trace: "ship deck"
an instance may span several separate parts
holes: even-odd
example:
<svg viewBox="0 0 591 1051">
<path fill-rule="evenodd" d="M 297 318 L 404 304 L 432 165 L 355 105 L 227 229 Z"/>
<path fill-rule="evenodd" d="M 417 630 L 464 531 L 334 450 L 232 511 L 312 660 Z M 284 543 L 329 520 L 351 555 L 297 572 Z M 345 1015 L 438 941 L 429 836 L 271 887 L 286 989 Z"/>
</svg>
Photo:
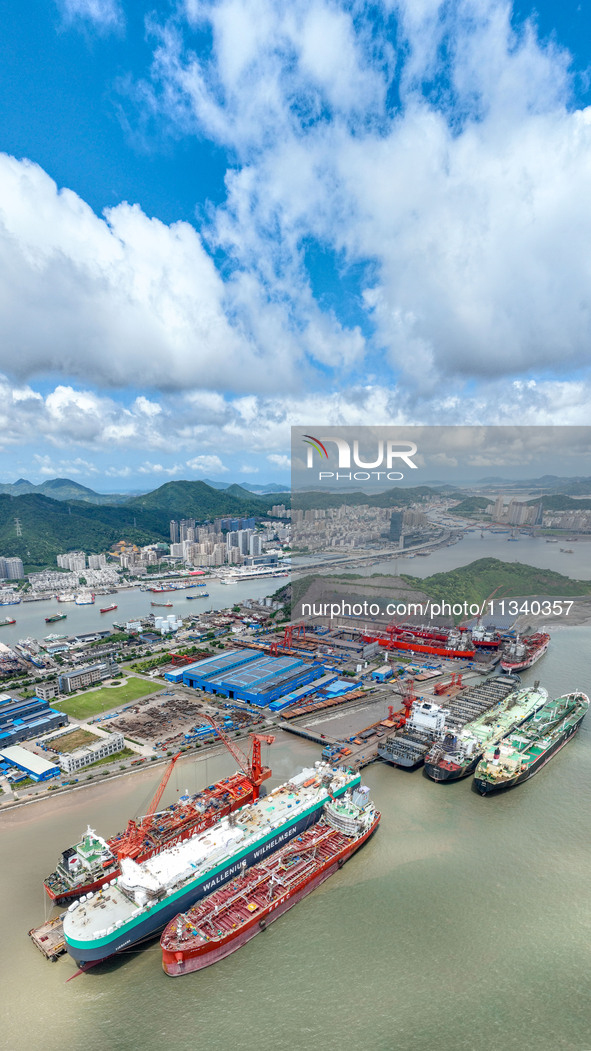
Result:
<svg viewBox="0 0 591 1051">
<path fill-rule="evenodd" d="M 116 926 L 133 920 L 140 914 L 179 892 L 183 886 L 194 883 L 236 856 L 240 856 L 287 823 L 292 824 L 328 795 L 316 770 L 308 769 L 255 804 L 248 804 L 207 830 L 159 853 L 140 863 L 125 857 L 121 863 L 121 876 L 66 913 L 66 930 L 69 939 L 88 941 L 104 936 Z M 338 794 L 354 784 L 351 776 L 332 772 L 336 779 L 331 790 Z"/>
<path fill-rule="evenodd" d="M 168 925 L 161 938 L 161 946 L 170 951 L 180 948 L 186 949 L 204 942 L 222 939 L 250 920 L 257 914 L 262 914 L 278 898 L 283 896 L 300 883 L 312 878 L 313 874 L 341 852 L 353 840 L 322 822 L 302 834 L 287 847 L 275 853 L 265 862 L 246 871 L 243 876 L 210 895 Z"/>
</svg>

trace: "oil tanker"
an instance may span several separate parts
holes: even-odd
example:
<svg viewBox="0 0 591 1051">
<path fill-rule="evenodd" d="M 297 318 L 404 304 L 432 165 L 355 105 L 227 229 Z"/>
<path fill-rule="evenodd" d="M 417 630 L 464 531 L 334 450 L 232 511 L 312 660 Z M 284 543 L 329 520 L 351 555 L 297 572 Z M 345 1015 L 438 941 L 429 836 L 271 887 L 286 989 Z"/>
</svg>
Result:
<svg viewBox="0 0 591 1051">
<path fill-rule="evenodd" d="M 317 824 L 268 857 L 262 864 L 244 870 L 236 880 L 204 898 L 188 912 L 179 915 L 168 924 L 161 937 L 163 970 L 170 976 L 177 976 L 197 971 L 226 957 L 245 944 L 336 872 L 368 840 L 378 827 L 381 816 L 369 799 L 369 790 L 363 785 L 351 793 L 327 803 Z"/>
<path fill-rule="evenodd" d="M 490 745 L 494 745 L 544 705 L 548 697 L 547 691 L 536 682 L 533 687 L 520 689 L 511 693 L 496 706 L 465 726 L 458 735 L 449 735 L 441 742 L 437 742 L 430 750 L 425 758 L 424 772 L 431 779 L 439 782 L 456 780 L 469 775 L 474 771 L 483 753 Z"/>
<path fill-rule="evenodd" d="M 503 671 L 514 673 L 528 669 L 544 655 L 550 642 L 550 634 L 538 632 L 528 636 L 517 637 L 515 641 L 509 644 L 502 656 L 500 666 Z"/>
<path fill-rule="evenodd" d="M 576 733 L 589 708 L 589 698 L 581 692 L 573 692 L 547 703 L 514 731 L 497 744 L 487 749 L 475 770 L 474 785 L 483 796 L 499 789 L 515 786 L 530 778 L 550 760 Z"/>
</svg>

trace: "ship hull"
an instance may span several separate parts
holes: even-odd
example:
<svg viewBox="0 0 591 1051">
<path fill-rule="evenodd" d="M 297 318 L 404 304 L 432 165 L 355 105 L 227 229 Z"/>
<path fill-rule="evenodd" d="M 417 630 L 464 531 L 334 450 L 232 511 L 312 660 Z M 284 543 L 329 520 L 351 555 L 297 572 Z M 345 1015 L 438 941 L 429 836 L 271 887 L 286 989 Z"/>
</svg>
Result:
<svg viewBox="0 0 591 1051">
<path fill-rule="evenodd" d="M 227 957 L 249 941 L 333 875 L 371 837 L 378 827 L 380 816 L 378 813 L 375 821 L 363 836 L 345 846 L 339 853 L 329 860 L 314 873 L 263 912 L 253 916 L 251 921 L 231 934 L 218 945 L 200 945 L 193 950 L 173 952 L 163 948 L 162 963 L 165 973 L 171 976 L 181 976 L 200 970 Z"/>
<path fill-rule="evenodd" d="M 436 764 L 425 762 L 424 771 L 427 777 L 435 781 L 440 782 L 453 781 L 465 778 L 474 772 L 484 753 L 484 748 L 469 760 L 471 761 L 460 764 L 450 761 Z M 527 721 L 530 715 L 526 714 L 520 719 L 514 723 L 512 727 L 507 729 L 507 733 L 517 728 Z"/>
<path fill-rule="evenodd" d="M 474 786 L 481 795 L 487 795 L 497 791 L 513 787 L 524 782 L 533 776 L 576 734 L 580 727 L 580 722 L 567 730 L 546 752 L 542 753 L 534 763 L 514 777 L 508 777 L 500 781 L 491 782 L 485 779 L 475 777 Z"/>
<path fill-rule="evenodd" d="M 292 825 L 278 830 L 266 843 L 256 844 L 237 861 L 230 859 L 216 874 L 186 888 L 183 892 L 171 896 L 171 900 L 135 924 L 132 929 L 110 938 L 107 944 L 94 945 L 90 942 L 81 945 L 66 939 L 66 950 L 80 965 L 99 962 L 161 933 L 165 926 L 180 912 L 185 912 L 209 892 L 221 886 L 239 873 L 243 859 L 248 867 L 258 862 L 316 822 L 324 804 L 323 799 L 312 811 L 304 815 Z"/>
<path fill-rule="evenodd" d="M 468 776 L 475 770 L 481 756 L 480 753 L 469 763 L 463 765 L 451 764 L 444 766 L 425 763 L 424 770 L 425 775 L 432 780 L 440 782 L 445 782 L 458 780 Z"/>
<path fill-rule="evenodd" d="M 408 759 L 402 756 L 392 757 L 386 754 L 378 752 L 379 757 L 385 762 L 394 766 L 411 771 L 418 769 L 424 763 L 424 755 L 420 755 L 418 758 Z M 428 751 L 426 747 L 425 752 Z"/>
<path fill-rule="evenodd" d="M 530 668 L 546 653 L 550 640 L 537 648 L 522 660 L 501 659 L 500 663 L 500 667 L 503 672 L 512 673 L 519 673 Z"/>
<path fill-rule="evenodd" d="M 135 859 L 141 863 L 166 849 L 183 842 L 192 836 L 206 830 L 224 817 L 254 800 L 254 793 L 250 785 L 250 790 L 233 799 L 231 803 L 195 818 L 192 822 L 188 822 L 184 828 L 170 830 L 170 834 L 159 843 L 148 848 Z M 86 883 L 58 890 L 46 881 L 44 885 L 46 892 L 56 905 L 68 904 L 84 895 L 98 890 L 110 881 L 120 876 L 120 866 L 115 862 L 100 874 L 94 873 L 93 877 Z M 114 852 L 117 848 L 117 837 L 109 841 Z"/>
</svg>

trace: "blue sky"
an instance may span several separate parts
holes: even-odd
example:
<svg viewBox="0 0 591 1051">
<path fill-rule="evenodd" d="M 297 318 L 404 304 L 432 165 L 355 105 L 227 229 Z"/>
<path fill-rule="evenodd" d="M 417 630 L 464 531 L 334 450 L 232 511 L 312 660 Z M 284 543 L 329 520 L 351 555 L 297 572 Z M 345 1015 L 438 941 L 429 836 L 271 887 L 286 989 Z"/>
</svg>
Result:
<svg viewBox="0 0 591 1051">
<path fill-rule="evenodd" d="M 386 0 L 346 4 L 333 0 L 181 0 L 144 9 L 123 0 L 29 0 L 5 12 L 0 79 L 0 379 L 1 391 L 0 478 L 70 476 L 98 489 L 151 488 L 171 478 L 204 477 L 255 482 L 288 480 L 290 424 L 587 423 L 589 402 L 591 109 L 590 10 L 579 3 L 514 5 L 488 0 Z"/>
</svg>

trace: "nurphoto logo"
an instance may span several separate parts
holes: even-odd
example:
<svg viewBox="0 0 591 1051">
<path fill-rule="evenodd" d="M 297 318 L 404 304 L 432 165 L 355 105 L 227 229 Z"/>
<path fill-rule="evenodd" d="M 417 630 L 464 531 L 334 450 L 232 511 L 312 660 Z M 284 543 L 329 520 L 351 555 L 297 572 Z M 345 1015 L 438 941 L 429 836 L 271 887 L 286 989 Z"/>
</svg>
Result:
<svg viewBox="0 0 591 1051">
<path fill-rule="evenodd" d="M 318 477 L 320 481 L 328 479 L 365 481 L 376 480 L 400 481 L 405 477 L 402 472 L 393 470 L 394 464 L 400 461 L 409 468 L 417 470 L 417 464 L 410 458 L 417 454 L 417 445 L 413 442 L 406 442 L 378 439 L 375 458 L 368 460 L 362 458 L 359 440 L 355 439 L 351 442 L 342 437 L 317 437 L 307 434 L 302 439 L 307 446 L 307 469 L 314 469 L 315 452 L 321 460 L 331 460 L 325 443 L 331 443 L 336 446 L 337 460 L 337 471 L 318 471 Z M 357 471 L 352 470 L 352 465 L 361 469 Z"/>
</svg>

